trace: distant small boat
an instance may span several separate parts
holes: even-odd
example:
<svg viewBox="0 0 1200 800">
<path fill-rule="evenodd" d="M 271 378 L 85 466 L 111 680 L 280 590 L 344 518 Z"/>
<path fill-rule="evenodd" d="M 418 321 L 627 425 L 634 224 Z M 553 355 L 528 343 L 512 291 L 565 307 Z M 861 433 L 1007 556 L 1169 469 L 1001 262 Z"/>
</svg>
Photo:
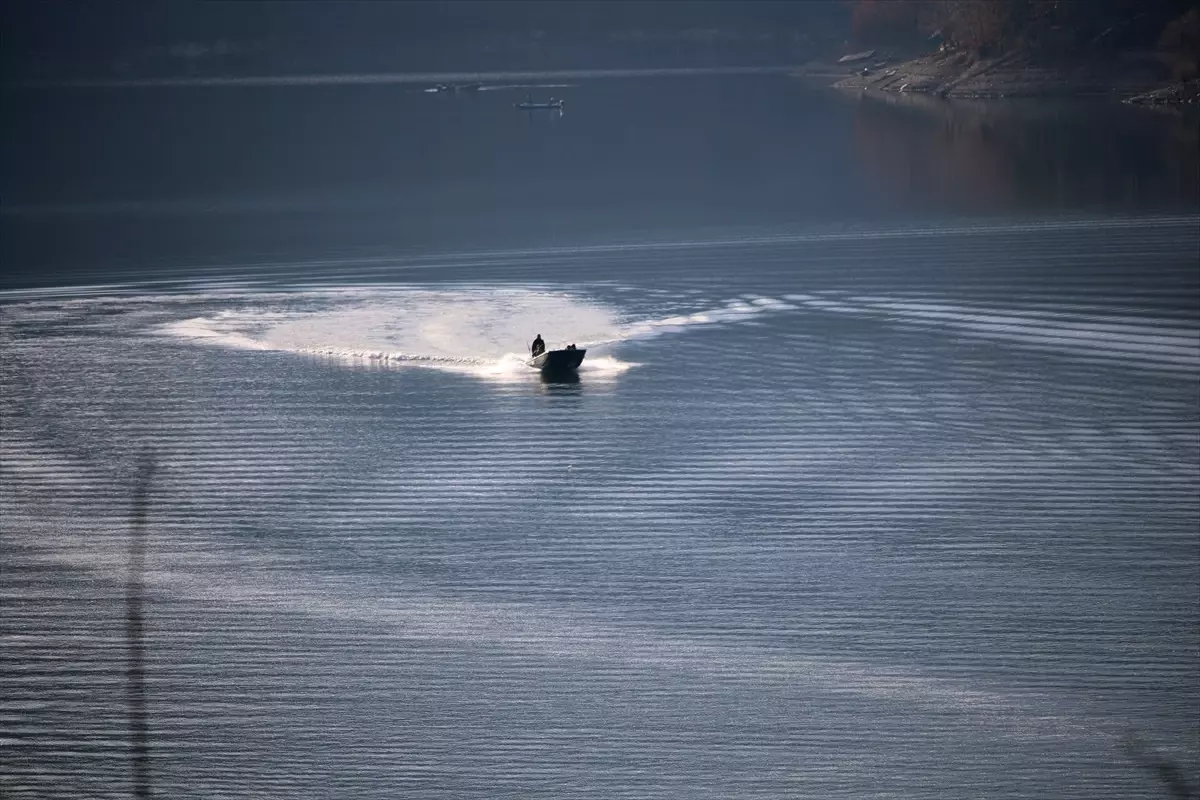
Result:
<svg viewBox="0 0 1200 800">
<path fill-rule="evenodd" d="M 437 84 L 427 91 L 442 93 L 446 93 L 471 92 L 478 91 L 483 88 L 483 83 L 475 82 L 477 83 L 459 84 Z"/>
<path fill-rule="evenodd" d="M 552 373 L 569 372 L 578 369 L 583 360 L 587 349 L 568 348 L 566 349 L 545 351 L 527 362 L 529 366 L 540 370 L 544 373 Z"/>
<path fill-rule="evenodd" d="M 564 104 L 564 100 L 555 100 L 553 98 L 546 102 L 534 102 L 528 99 L 523 102 L 514 104 L 515 108 L 523 110 L 543 110 L 562 109 Z"/>
</svg>

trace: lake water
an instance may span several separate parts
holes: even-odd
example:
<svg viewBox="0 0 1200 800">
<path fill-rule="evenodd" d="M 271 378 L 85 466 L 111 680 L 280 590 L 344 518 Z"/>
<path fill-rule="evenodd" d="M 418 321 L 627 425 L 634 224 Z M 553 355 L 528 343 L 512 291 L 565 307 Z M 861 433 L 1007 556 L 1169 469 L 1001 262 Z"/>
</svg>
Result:
<svg viewBox="0 0 1200 800">
<path fill-rule="evenodd" d="M 731 797 L 1167 797 L 1162 780 L 1131 754 L 1130 737 L 1200 783 L 1200 210 L 1195 119 L 1105 102 L 950 104 L 830 95 L 783 76 L 561 80 L 448 97 L 408 84 L 5 90 L 0 219 L 0 796 L 127 797 L 135 789 L 130 709 L 147 709 L 148 785 L 160 797 Z M 577 380 L 544 380 L 522 363 L 532 336 L 588 348 Z M 155 459 L 146 499 L 144 571 L 128 584 L 138 465 L 147 452 Z M 130 592 L 141 599 L 144 677 L 129 669 Z M 563 115 L 514 111 L 526 93 L 567 99 Z"/>
</svg>

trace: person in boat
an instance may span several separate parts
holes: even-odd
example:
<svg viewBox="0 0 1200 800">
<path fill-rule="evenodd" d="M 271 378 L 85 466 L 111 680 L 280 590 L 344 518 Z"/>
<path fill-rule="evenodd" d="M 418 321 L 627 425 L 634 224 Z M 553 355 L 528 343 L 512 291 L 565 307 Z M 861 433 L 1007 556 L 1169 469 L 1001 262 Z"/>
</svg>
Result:
<svg viewBox="0 0 1200 800">
<path fill-rule="evenodd" d="M 531 346 L 532 356 L 536 357 L 542 354 L 545 350 L 545 344 L 539 332 L 536 337 Z"/>
</svg>

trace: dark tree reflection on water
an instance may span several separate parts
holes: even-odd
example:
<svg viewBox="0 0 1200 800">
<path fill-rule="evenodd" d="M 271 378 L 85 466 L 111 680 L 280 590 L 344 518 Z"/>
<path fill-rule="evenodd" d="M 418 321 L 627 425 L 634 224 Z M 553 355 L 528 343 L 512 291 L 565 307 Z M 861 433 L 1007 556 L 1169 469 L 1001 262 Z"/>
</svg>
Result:
<svg viewBox="0 0 1200 800">
<path fill-rule="evenodd" d="M 1195 209 L 1200 200 L 1200 126 L 1195 114 L 1176 113 L 1165 119 L 1162 113 L 1140 108 L 1114 109 L 1111 102 L 1091 100 L 1037 101 L 948 101 L 924 95 L 864 95 L 856 104 L 853 136 L 856 154 L 866 170 L 890 195 L 977 211 L 1102 209 L 1116 205 L 1135 207 L 1160 204 Z"/>
</svg>

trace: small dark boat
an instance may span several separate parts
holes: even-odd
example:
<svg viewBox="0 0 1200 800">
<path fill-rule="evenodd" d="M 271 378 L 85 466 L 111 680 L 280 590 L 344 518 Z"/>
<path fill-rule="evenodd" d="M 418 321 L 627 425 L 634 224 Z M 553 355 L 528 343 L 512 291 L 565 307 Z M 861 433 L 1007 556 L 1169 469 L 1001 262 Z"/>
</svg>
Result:
<svg viewBox="0 0 1200 800">
<path fill-rule="evenodd" d="M 563 100 L 556 100 L 552 98 L 547 102 L 534 102 L 528 99 L 523 102 L 514 104 L 515 108 L 523 110 L 543 110 L 562 109 L 564 104 Z"/>
<path fill-rule="evenodd" d="M 587 349 L 568 348 L 559 350 L 545 351 L 527 362 L 531 367 L 539 369 L 544 373 L 550 373 L 569 372 L 578 369 L 583 360 Z"/>
<path fill-rule="evenodd" d="M 483 88 L 483 84 L 479 82 L 474 83 L 460 84 L 446 84 L 440 83 L 427 90 L 431 92 L 446 93 L 473 92 L 478 91 Z"/>
</svg>

